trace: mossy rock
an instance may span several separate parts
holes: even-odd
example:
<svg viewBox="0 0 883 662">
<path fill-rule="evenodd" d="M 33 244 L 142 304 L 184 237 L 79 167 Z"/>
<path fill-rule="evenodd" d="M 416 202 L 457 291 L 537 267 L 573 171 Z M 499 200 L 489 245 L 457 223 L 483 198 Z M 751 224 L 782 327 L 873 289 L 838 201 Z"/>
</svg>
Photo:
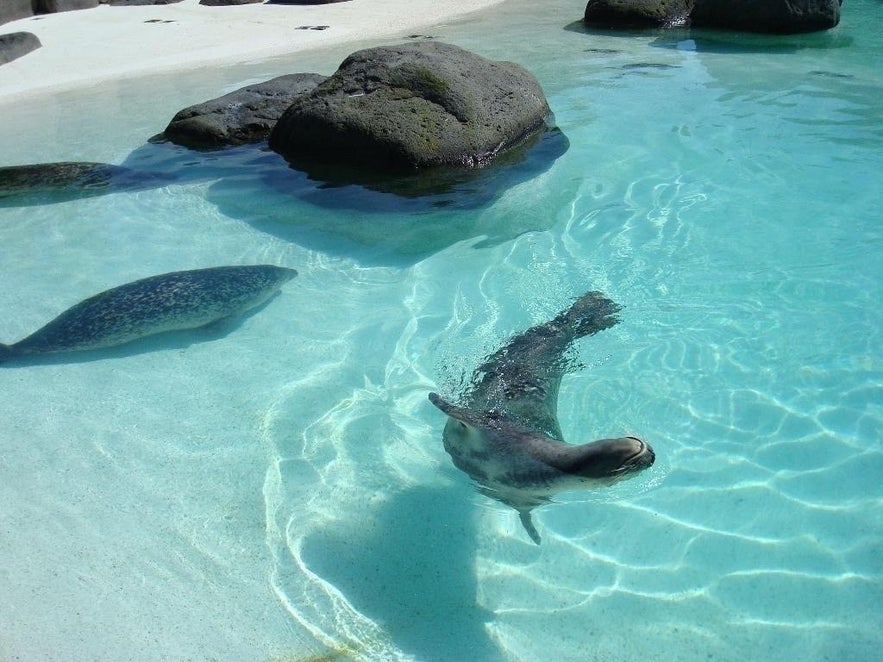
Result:
<svg viewBox="0 0 883 662">
<path fill-rule="evenodd" d="M 281 117 L 269 138 L 270 147 L 293 162 L 315 161 L 349 166 L 359 164 L 375 170 L 411 170 L 434 166 L 481 166 L 545 129 L 551 111 L 537 79 L 518 64 L 490 60 L 452 45 L 433 40 L 361 50 L 349 56 L 329 79 L 295 101 Z"/>
</svg>

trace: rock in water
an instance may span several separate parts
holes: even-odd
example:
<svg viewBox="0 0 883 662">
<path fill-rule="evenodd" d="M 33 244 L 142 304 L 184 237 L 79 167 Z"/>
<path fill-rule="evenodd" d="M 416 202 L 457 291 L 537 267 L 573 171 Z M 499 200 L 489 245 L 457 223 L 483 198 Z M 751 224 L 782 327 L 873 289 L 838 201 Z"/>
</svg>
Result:
<svg viewBox="0 0 883 662">
<path fill-rule="evenodd" d="M 839 0 L 695 0 L 695 7 L 692 14 L 693 25 L 697 27 L 709 27 L 756 32 L 785 34 L 818 31 L 835 27 L 839 22 L 841 9 Z"/>
<path fill-rule="evenodd" d="M 250 85 L 220 97 L 181 110 L 173 118 L 163 133 L 166 138 L 177 144 L 193 148 L 206 148 L 260 141 L 267 138 L 279 118 L 298 97 L 312 90 L 327 77 L 309 72 L 281 76 L 261 83 Z"/>
<path fill-rule="evenodd" d="M 584 21 L 587 25 L 603 27 L 633 28 L 673 27 L 687 24 L 695 0 L 588 0 L 584 14 Z"/>
<path fill-rule="evenodd" d="M 537 78 L 517 64 L 489 60 L 455 46 L 435 41 L 423 41 L 363 50 L 350 55 L 330 78 L 310 92 L 298 98 L 279 120 L 270 136 L 269 146 L 295 164 L 303 160 L 363 166 L 376 170 L 398 171 L 443 165 L 475 167 L 488 163 L 499 154 L 545 129 L 550 110 Z"/>
<path fill-rule="evenodd" d="M 297 275 L 296 270 L 270 265 L 230 266 L 167 273 L 135 281 L 92 296 L 69 309 L 29 336 L 11 345 L 0 344 L 0 362 L 11 358 L 112 347 L 163 332 L 198 328 L 242 313 L 267 301 L 285 283 Z"/>
<path fill-rule="evenodd" d="M 584 24 L 595 27 L 632 28 L 666 28 L 686 25 L 763 33 L 799 33 L 829 29 L 839 24 L 841 0 L 588 0 L 584 15 Z"/>
</svg>

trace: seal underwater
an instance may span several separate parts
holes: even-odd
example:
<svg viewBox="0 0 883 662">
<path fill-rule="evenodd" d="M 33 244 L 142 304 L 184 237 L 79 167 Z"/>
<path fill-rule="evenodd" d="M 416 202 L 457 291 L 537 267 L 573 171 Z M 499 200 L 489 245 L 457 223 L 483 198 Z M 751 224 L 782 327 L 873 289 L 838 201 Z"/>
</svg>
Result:
<svg viewBox="0 0 883 662">
<path fill-rule="evenodd" d="M 538 545 L 541 539 L 531 517 L 533 508 L 550 502 L 552 495 L 563 491 L 611 485 L 652 465 L 656 457 L 651 447 L 636 437 L 605 439 L 574 446 L 564 442 L 557 416 L 557 401 L 562 377 L 568 370 L 567 351 L 576 339 L 597 333 L 616 324 L 620 306 L 598 292 L 588 292 L 550 321 L 533 327 L 514 337 L 477 368 L 462 405 L 451 404 L 436 393 L 429 393 L 429 400 L 449 417 L 443 431 L 443 442 L 455 465 L 475 480 L 481 492 L 516 509 L 529 536 Z"/>
<path fill-rule="evenodd" d="M 265 302 L 273 296 L 283 284 L 298 275 L 295 270 L 271 265 L 227 266 L 167 273 L 138 280 L 97 294 L 75 305 L 29 336 L 11 345 L 0 344 L 0 362 L 19 357 L 105 348 L 121 345 L 148 336 L 165 332 L 199 328 L 244 312 Z"/>
</svg>

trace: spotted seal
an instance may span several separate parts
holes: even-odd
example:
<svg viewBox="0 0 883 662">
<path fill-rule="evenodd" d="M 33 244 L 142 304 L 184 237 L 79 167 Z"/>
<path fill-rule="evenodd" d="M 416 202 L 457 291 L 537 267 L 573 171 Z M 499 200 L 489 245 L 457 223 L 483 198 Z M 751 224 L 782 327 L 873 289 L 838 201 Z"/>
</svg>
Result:
<svg viewBox="0 0 883 662">
<path fill-rule="evenodd" d="M 251 265 L 247 266 L 225 266 L 161 274 L 125 284 L 95 295 L 75 305 L 29 336 L 11 345 L 0 344 L 0 362 L 19 357 L 113 347 L 162 332 L 199 328 L 226 318 L 235 316 L 263 303 L 276 293 L 283 284 L 298 275 L 295 270 L 271 265 Z"/>
<path fill-rule="evenodd" d="M 533 327 L 513 338 L 478 367 L 461 405 L 452 404 L 436 393 L 430 393 L 429 400 L 448 416 L 443 435 L 444 446 L 456 466 L 472 478 L 483 493 L 516 509 L 524 528 L 535 543 L 540 544 L 540 536 L 530 517 L 533 508 L 549 502 L 556 492 L 610 485 L 653 465 L 655 454 L 651 447 L 636 437 L 604 439 L 580 445 L 571 445 L 564 442 L 557 416 L 557 402 L 561 380 L 568 367 L 566 353 L 573 341 L 616 325 L 619 306 L 599 292 L 588 292 L 550 321 Z"/>
</svg>

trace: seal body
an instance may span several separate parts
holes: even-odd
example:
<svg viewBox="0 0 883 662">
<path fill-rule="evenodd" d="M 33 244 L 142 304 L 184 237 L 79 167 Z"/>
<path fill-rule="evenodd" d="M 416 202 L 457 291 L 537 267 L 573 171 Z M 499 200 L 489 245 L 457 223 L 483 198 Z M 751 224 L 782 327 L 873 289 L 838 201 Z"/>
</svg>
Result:
<svg viewBox="0 0 883 662">
<path fill-rule="evenodd" d="M 557 416 L 557 401 L 561 379 L 569 368 L 567 352 L 574 340 L 610 327 L 617 323 L 618 305 L 597 292 L 588 292 L 549 322 L 534 327 L 516 336 L 477 368 L 462 405 L 454 405 L 433 392 L 429 400 L 449 417 L 443 433 L 444 446 L 456 466 L 473 478 L 482 492 L 515 508 L 530 537 L 539 545 L 540 537 L 531 519 L 531 509 L 550 501 L 557 492 L 611 485 L 652 465 L 656 457 L 651 447 L 636 437 L 604 439 L 580 445 L 564 443 Z"/>
<path fill-rule="evenodd" d="M 276 293 L 283 284 L 297 275 L 296 270 L 270 265 L 228 266 L 168 273 L 139 280 L 97 294 L 75 305 L 29 336 L 11 345 L 0 345 L 0 361 L 24 356 L 97 349 L 117 346 L 148 336 L 164 332 L 197 328 L 237 315 L 266 301 Z"/>
</svg>

